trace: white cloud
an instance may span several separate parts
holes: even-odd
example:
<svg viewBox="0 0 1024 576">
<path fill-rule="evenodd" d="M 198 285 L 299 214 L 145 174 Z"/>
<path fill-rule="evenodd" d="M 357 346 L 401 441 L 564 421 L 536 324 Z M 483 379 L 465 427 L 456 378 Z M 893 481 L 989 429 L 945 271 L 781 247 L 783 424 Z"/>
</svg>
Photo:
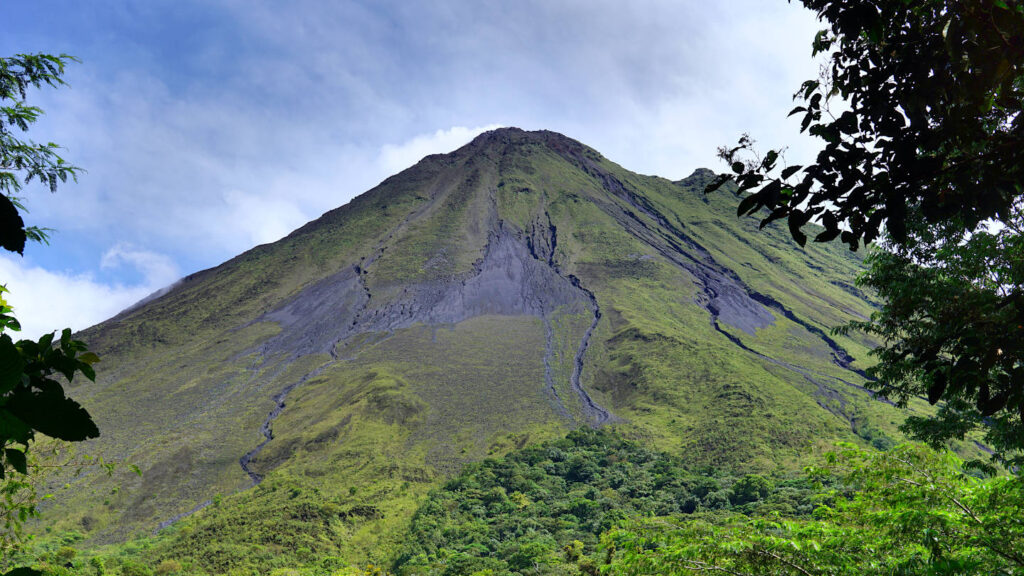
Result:
<svg viewBox="0 0 1024 576">
<path fill-rule="evenodd" d="M 163 246 L 191 269 L 214 265 L 254 245 L 275 239 L 431 153 L 450 151 L 500 120 L 503 124 L 557 130 L 592 146 L 629 169 L 679 178 L 701 165 L 719 169 L 713 151 L 748 130 L 768 147 L 790 142 L 797 124 L 785 120 L 790 94 L 807 75 L 809 43 L 816 26 L 811 12 L 783 3 L 629 2 L 526 1 L 500 3 L 450 2 L 428 3 L 383 2 L 370 8 L 357 3 L 298 2 L 286 11 L 274 3 L 233 1 L 220 6 L 230 17 L 231 35 L 248 39 L 250 48 L 223 60 L 220 36 L 208 36 L 162 67 L 121 60 L 120 36 L 106 36 L 112 57 L 107 63 L 95 55 L 70 69 L 72 88 L 39 93 L 47 114 L 32 133 L 68 146 L 67 158 L 89 169 L 78 184 L 30 197 L 33 224 L 54 227 L 97 253 L 118 242 Z M 159 44 L 142 47 L 159 53 Z"/>
<path fill-rule="evenodd" d="M 225 239 L 225 243 L 240 245 L 246 247 L 276 241 L 307 222 L 310 218 L 287 196 L 275 196 L 251 194 L 237 190 L 228 190 L 222 195 L 227 207 L 227 214 L 220 215 L 224 220 L 222 230 L 232 236 Z"/>
<path fill-rule="evenodd" d="M 171 258 L 165 255 L 150 251 L 138 249 L 127 243 L 119 243 L 105 252 L 101 258 L 100 268 L 104 270 L 110 270 L 126 265 L 134 267 L 144 278 L 144 285 L 158 287 L 167 285 L 177 280 L 180 276 L 180 271 Z"/>
<path fill-rule="evenodd" d="M 32 264 L 28 260 L 8 255 L 0 255 L 0 277 L 10 292 L 7 298 L 22 326 L 22 333 L 11 335 L 15 338 L 23 337 L 35 339 L 45 333 L 69 327 L 76 331 L 86 328 L 109 318 L 157 290 L 178 279 L 178 270 L 171 260 L 164 255 L 120 245 L 109 249 L 101 258 L 101 268 L 109 269 L 127 265 L 135 268 L 143 277 L 143 282 L 130 285 L 98 279 L 92 274 L 48 270 Z"/>
<path fill-rule="evenodd" d="M 19 277 L 74 285 L 78 294 L 102 300 L 159 287 L 153 278 L 169 278 L 167 263 L 141 254 L 134 246 L 157 246 L 188 272 L 215 265 L 255 245 L 275 240 L 325 211 L 341 205 L 428 154 L 450 151 L 499 122 L 528 129 L 551 129 L 584 142 L 630 170 L 680 179 L 699 165 L 722 170 L 714 151 L 748 131 L 768 148 L 792 143 L 791 159 L 798 162 L 814 149 L 796 137 L 798 121 L 785 118 L 794 89 L 817 70 L 808 52 L 816 25 L 813 14 L 794 3 L 749 0 L 711 3 L 699 1 L 521 0 L 485 3 L 457 0 L 422 3 L 388 0 L 372 3 L 298 0 L 287 7 L 268 1 L 229 0 L 211 5 L 184 2 L 174 8 L 221 27 L 216 34 L 198 34 L 181 44 L 167 3 L 126 21 L 104 4 L 87 8 L 99 28 L 88 33 L 78 24 L 61 36 L 29 20 L 0 39 L 0 45 L 14 46 L 33 34 L 48 45 L 66 46 L 84 61 L 68 69 L 71 88 L 40 91 L 37 102 L 48 114 L 30 131 L 33 139 L 66 145 L 66 158 L 88 170 L 76 185 L 69 183 L 54 194 L 29 192 L 30 224 L 57 228 L 57 241 L 46 249 L 50 276 L 18 260 Z M 72 22 L 81 15 L 77 4 L 63 15 Z M 106 309 L 98 300 L 79 308 Z"/>
<path fill-rule="evenodd" d="M 469 142 L 481 133 L 502 127 L 502 124 L 491 124 L 486 126 L 470 128 L 461 126 L 455 126 L 445 130 L 438 130 L 431 134 L 419 135 L 399 145 L 388 144 L 381 147 L 378 163 L 385 177 L 392 175 L 413 165 L 426 156 L 432 154 L 450 152 Z"/>
</svg>

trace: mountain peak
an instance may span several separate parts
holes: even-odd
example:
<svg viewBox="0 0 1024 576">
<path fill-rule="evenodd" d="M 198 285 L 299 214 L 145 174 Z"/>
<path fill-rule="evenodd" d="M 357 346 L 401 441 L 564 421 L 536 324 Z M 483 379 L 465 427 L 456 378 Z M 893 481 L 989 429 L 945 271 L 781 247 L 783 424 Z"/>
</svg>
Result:
<svg viewBox="0 0 1024 576">
<path fill-rule="evenodd" d="M 595 158 L 602 158 L 599 153 L 579 142 L 560 133 L 548 130 L 527 131 L 517 127 L 503 127 L 482 133 L 472 140 L 466 147 L 476 150 L 499 147 L 504 148 L 526 144 L 541 144 L 564 156 L 578 156 L 584 154 Z"/>
<path fill-rule="evenodd" d="M 716 177 L 716 173 L 709 169 L 701 167 L 696 169 L 688 176 L 675 182 L 676 184 L 684 186 L 693 187 L 701 190 Z"/>
<path fill-rule="evenodd" d="M 615 423 L 656 445 L 673 447 L 699 465 L 768 469 L 791 462 L 815 439 L 851 439 L 878 406 L 858 388 L 863 381 L 846 349 L 860 356 L 864 347 L 846 337 L 829 338 L 827 328 L 872 312 L 854 288 L 842 283 L 860 265 L 844 249 L 818 245 L 796 252 L 784 230 L 756 232 L 757 223 L 736 219 L 734 203 L 709 201 L 695 188 L 627 171 L 582 143 L 552 131 L 503 128 L 483 133 L 454 153 L 431 156 L 277 242 L 255 248 L 217 267 L 191 276 L 167 292 L 81 335 L 104 359 L 96 384 L 76 390 L 104 432 L 101 445 L 143 463 L 143 484 L 123 491 L 119 522 L 91 531 L 90 537 L 119 538 L 117 531 L 157 526 L 220 494 L 242 491 L 266 478 L 323 478 L 339 489 L 391 479 L 425 489 L 469 461 L 560 434 L 570 427 Z M 702 168 L 680 182 L 694 185 L 712 176 Z M 108 495 L 109 485 L 83 494 Z M 359 522 L 377 523 L 375 512 Z"/>
</svg>

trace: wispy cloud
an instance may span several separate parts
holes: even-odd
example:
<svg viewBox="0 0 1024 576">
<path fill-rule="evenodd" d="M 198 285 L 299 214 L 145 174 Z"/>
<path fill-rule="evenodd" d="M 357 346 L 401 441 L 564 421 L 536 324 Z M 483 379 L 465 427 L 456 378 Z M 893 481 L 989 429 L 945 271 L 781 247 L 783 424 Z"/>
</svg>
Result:
<svg viewBox="0 0 1024 576">
<path fill-rule="evenodd" d="M 486 126 L 471 128 L 460 126 L 455 126 L 445 130 L 438 130 L 431 134 L 419 135 L 401 144 L 387 144 L 381 147 L 378 163 L 383 174 L 393 174 L 410 167 L 427 155 L 452 151 L 467 143 L 481 133 L 499 128 L 501 124 L 491 124 Z"/>
<path fill-rule="evenodd" d="M 126 266 L 133 268 L 142 276 L 143 285 L 160 287 L 176 281 L 180 276 L 180 270 L 167 255 L 137 248 L 127 243 L 120 243 L 105 251 L 100 260 L 100 268 L 107 271 Z"/>
<path fill-rule="evenodd" d="M 0 277 L 10 291 L 8 299 L 22 327 L 21 337 L 37 338 L 45 333 L 69 327 L 75 330 L 87 328 L 112 316 L 153 292 L 173 282 L 179 275 L 177 268 L 167 256 L 147 251 L 134 249 L 126 245 L 119 245 L 108 250 L 101 259 L 100 268 L 105 269 L 128 267 L 141 276 L 140 282 L 130 284 L 118 282 L 89 273 L 47 270 L 19 257 L 0 255 Z"/>
<path fill-rule="evenodd" d="M 222 228 L 238 243 L 243 243 L 249 246 L 273 242 L 283 237 L 310 219 L 296 204 L 285 198 L 270 197 L 232 189 L 223 192 L 223 198 L 228 207 L 227 213 L 223 215 L 226 222 L 233 223 Z"/>
</svg>

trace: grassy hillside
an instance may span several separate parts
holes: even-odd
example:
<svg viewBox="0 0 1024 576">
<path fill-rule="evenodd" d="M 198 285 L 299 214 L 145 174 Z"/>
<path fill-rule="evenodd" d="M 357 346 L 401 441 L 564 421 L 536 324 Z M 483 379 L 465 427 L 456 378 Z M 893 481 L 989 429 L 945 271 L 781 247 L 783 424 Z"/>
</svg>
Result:
<svg viewBox="0 0 1024 576">
<path fill-rule="evenodd" d="M 795 246 L 783 230 L 756 231 L 756 220 L 738 220 L 730 194 L 703 195 L 706 169 L 678 182 L 632 173 L 561 134 L 503 129 L 483 135 L 453 154 L 432 156 L 272 245 L 260 246 L 218 267 L 187 277 L 172 290 L 80 335 L 103 357 L 98 382 L 73 390 L 101 425 L 102 437 L 84 450 L 139 465 L 144 474 L 65 478 L 69 486 L 45 516 L 51 534 L 84 539 L 80 546 L 92 550 L 134 539 L 143 557 L 195 561 L 196 541 L 223 543 L 206 568 L 217 574 L 258 557 L 267 566 L 293 566 L 335 558 L 337 563 L 393 562 L 414 509 L 465 465 L 584 427 L 604 425 L 682 461 L 692 470 L 710 467 L 724 474 L 781 473 L 797 468 L 811 453 L 839 439 L 885 447 L 898 437 L 899 413 L 861 389 L 870 341 L 829 335 L 830 327 L 870 314 L 872 304 L 852 283 L 861 260 L 838 245 Z"/>
</svg>

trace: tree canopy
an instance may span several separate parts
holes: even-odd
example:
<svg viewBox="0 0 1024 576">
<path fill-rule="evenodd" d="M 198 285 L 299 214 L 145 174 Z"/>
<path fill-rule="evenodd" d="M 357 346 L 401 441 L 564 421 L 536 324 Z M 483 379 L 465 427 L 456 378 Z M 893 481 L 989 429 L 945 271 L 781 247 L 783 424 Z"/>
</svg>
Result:
<svg viewBox="0 0 1024 576">
<path fill-rule="evenodd" d="M 15 545 L 22 522 L 35 513 L 35 493 L 32 485 L 11 476 L 28 474 L 30 470 L 29 445 L 40 434 L 66 441 L 80 441 L 98 436 L 99 432 L 89 413 L 74 400 L 66 396 L 62 384 L 80 374 L 91 380 L 96 377 L 91 365 L 99 360 L 82 342 L 71 338 L 71 329 L 64 329 L 59 338 L 52 332 L 35 341 L 28 339 L 13 340 L 10 333 L 21 329 L 3 295 L 8 290 L 0 284 L 0 479 L 3 483 L 4 498 L 0 503 L 5 532 L 0 539 L 0 550 Z M 78 169 L 68 164 L 57 154 L 58 146 L 52 143 L 41 144 L 16 138 L 14 128 L 24 133 L 43 111 L 26 103 L 29 87 L 60 86 L 65 65 L 72 57 L 37 54 L 0 58 L 0 247 L 12 252 L 23 253 L 26 240 L 45 241 L 46 229 L 26 225 L 21 215 L 25 210 L 18 195 L 26 185 L 37 179 L 52 191 L 69 177 L 74 177 Z M 27 568 L 19 568 L 9 574 L 31 574 L 38 573 Z M 28 493 L 28 498 L 19 498 L 19 493 Z"/>
<path fill-rule="evenodd" d="M 2 295 L 6 288 L 0 287 L 0 431 L 0 479 L 8 467 L 25 474 L 25 450 L 36 432 L 67 441 L 81 441 L 98 435 L 98 430 L 86 411 L 77 402 L 65 397 L 61 384 L 54 377 L 59 374 L 69 381 L 79 372 L 89 379 L 96 377 L 91 366 L 99 358 L 86 351 L 84 343 L 71 339 L 71 330 L 65 329 L 57 341 L 52 333 L 37 340 L 14 341 L 7 332 L 20 330 L 20 326 Z M 0 243 L 7 251 L 22 253 L 27 239 L 45 240 L 45 230 L 37 227 L 26 227 L 20 214 L 24 209 L 17 196 L 26 184 L 39 180 L 55 192 L 58 183 L 75 176 L 78 169 L 68 164 L 57 154 L 58 146 L 52 143 L 42 145 L 16 138 L 12 130 L 16 128 L 24 133 L 43 111 L 26 103 L 28 88 L 46 85 L 56 87 L 64 84 L 62 77 L 66 63 L 75 59 L 66 55 L 20 54 L 10 58 L 0 58 L 0 140 Z"/>
<path fill-rule="evenodd" d="M 730 164 L 734 174 L 723 174 L 707 187 L 707 192 L 735 179 L 741 216 L 759 213 L 763 225 L 786 218 L 792 237 L 803 246 L 808 223 L 823 226 L 813 240 L 823 242 L 839 238 L 852 249 L 878 242 L 868 259 L 871 269 L 860 281 L 878 292 L 886 303 L 870 320 L 839 329 L 857 328 L 880 337 L 882 345 L 874 352 L 880 362 L 868 372 L 878 379 L 868 385 L 905 405 L 915 395 L 940 405 L 934 418 L 910 417 L 905 429 L 936 445 L 981 428 L 999 460 L 1020 463 L 1024 449 L 1024 244 L 1021 238 L 1024 189 L 1024 4 L 1019 0 L 912 0 L 882 3 L 865 0 L 801 0 L 829 26 L 816 35 L 812 52 L 828 57 L 820 78 L 805 81 L 793 97 L 800 103 L 790 114 L 802 115 L 801 129 L 822 140 L 825 146 L 812 164 L 786 166 L 780 149 L 759 155 L 746 134 L 735 147 L 720 149 L 720 156 Z"/>
<path fill-rule="evenodd" d="M 936 452 L 921 446 L 901 445 L 887 452 L 860 449 L 850 445 L 841 445 L 819 466 L 807 468 L 811 480 L 832 479 L 831 489 L 823 489 L 812 518 L 792 518 L 735 514 L 709 518 L 691 517 L 633 519 L 602 535 L 602 546 L 607 558 L 602 573 L 681 575 L 711 574 L 796 576 L 927 574 L 931 575 L 1018 574 L 1024 565 L 1024 539 L 1019 513 L 1024 502 L 1024 483 L 1009 475 L 981 480 L 964 471 L 963 463 L 949 452 Z"/>
<path fill-rule="evenodd" d="M 67 55 L 56 56 L 45 54 L 19 54 L 12 57 L 0 58 L 0 146 L 0 248 L 22 254 L 27 240 L 43 241 L 46 237 L 47 229 L 26 225 L 20 213 L 26 211 L 19 196 L 25 185 L 37 180 L 55 192 L 59 183 L 66 182 L 69 177 L 74 179 L 80 169 L 65 162 L 58 153 L 59 145 L 52 143 L 41 144 L 17 138 L 13 129 L 26 132 L 42 113 L 41 109 L 26 103 L 29 88 L 46 86 L 57 87 L 65 84 L 62 78 L 66 64 L 76 59 Z"/>
<path fill-rule="evenodd" d="M 811 165 L 784 166 L 782 151 L 770 150 L 762 157 L 753 153 L 753 141 L 744 136 L 736 147 L 720 150 L 735 174 L 722 176 L 708 187 L 712 190 L 733 178 L 744 197 L 738 211 L 748 215 L 767 208 L 764 223 L 786 218 L 793 236 L 801 245 L 807 240 L 802 228 L 813 220 L 825 227 L 814 240 L 826 242 L 838 237 L 852 248 L 876 240 L 884 227 L 897 243 L 906 240 L 908 212 L 918 210 L 927 225 L 957 219 L 969 231 L 988 218 L 1008 219 L 1015 199 L 1024 194 L 1024 64 L 1024 5 L 1018 0 L 965 2 L 949 0 L 878 2 L 871 0 L 801 0 L 829 26 L 815 37 L 812 53 L 829 55 L 822 77 L 804 82 L 793 98 L 802 102 L 790 114 L 802 114 L 801 129 L 824 141 L 824 148 Z"/>
</svg>

